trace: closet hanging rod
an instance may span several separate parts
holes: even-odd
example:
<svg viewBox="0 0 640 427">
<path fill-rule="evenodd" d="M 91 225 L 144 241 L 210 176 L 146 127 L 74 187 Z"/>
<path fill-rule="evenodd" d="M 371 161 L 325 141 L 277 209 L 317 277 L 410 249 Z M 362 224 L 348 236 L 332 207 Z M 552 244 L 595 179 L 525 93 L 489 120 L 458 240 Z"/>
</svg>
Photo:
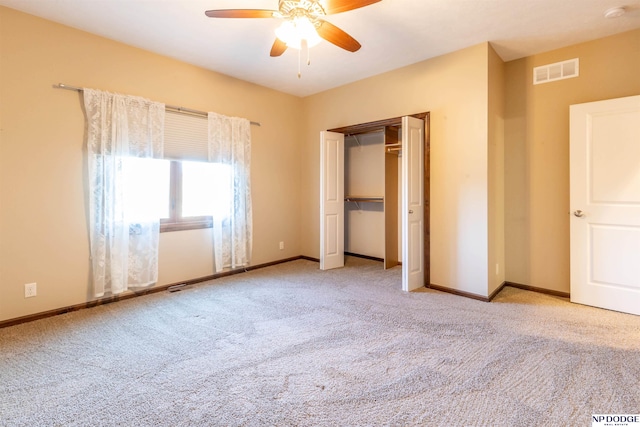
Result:
<svg viewBox="0 0 640 427">
<path fill-rule="evenodd" d="M 208 113 L 203 111 L 196 110 L 183 107 L 165 104 L 165 109 L 167 110 L 179 112 L 192 114 L 200 116 L 207 117 Z M 83 88 L 75 86 L 68 85 L 61 83 L 56 84 L 58 85 L 53 85 L 54 88 L 61 89 L 72 90 L 82 92 Z M 250 121 L 250 125 L 261 126 L 261 122 Z"/>
</svg>

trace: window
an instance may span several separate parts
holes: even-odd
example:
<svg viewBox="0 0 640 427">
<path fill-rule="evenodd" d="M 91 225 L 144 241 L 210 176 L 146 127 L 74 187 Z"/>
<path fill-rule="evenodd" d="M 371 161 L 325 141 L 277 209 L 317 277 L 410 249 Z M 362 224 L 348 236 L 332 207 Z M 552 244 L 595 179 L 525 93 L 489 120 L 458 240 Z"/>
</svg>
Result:
<svg viewBox="0 0 640 427">
<path fill-rule="evenodd" d="M 122 162 L 127 192 L 125 196 L 126 212 L 131 212 L 129 222 L 137 222 L 152 217 L 161 219 L 161 232 L 212 227 L 213 218 L 222 221 L 229 219 L 232 190 L 232 166 L 207 162 L 207 118 L 167 112 L 165 118 L 165 159 L 127 158 Z"/>
<path fill-rule="evenodd" d="M 128 223 L 145 222 L 149 220 L 157 220 L 158 217 L 162 218 L 169 217 L 170 183 L 170 161 L 148 158 L 124 157 L 122 163 L 123 179 L 126 185 L 122 187 L 125 193 L 123 198 L 125 219 Z"/>
<path fill-rule="evenodd" d="M 211 227 L 213 218 L 223 221 L 229 218 L 231 197 L 231 169 L 229 165 L 191 161 L 182 161 L 128 157 L 123 160 L 122 165 L 126 192 L 124 196 L 125 211 L 129 223 L 145 222 L 150 219 L 161 218 L 161 231 L 172 231 Z"/>
<path fill-rule="evenodd" d="M 231 198 L 231 166 L 213 163 L 190 161 L 170 161 L 170 182 L 168 186 L 168 198 L 167 203 L 168 209 L 161 218 L 161 231 L 173 231 L 211 227 L 213 218 L 223 221 L 229 218 Z"/>
</svg>

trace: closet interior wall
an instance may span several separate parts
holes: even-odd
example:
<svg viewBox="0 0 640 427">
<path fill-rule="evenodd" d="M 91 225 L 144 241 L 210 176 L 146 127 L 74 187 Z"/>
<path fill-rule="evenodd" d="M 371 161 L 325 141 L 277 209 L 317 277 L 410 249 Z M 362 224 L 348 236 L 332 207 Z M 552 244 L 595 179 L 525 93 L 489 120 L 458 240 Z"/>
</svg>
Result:
<svg viewBox="0 0 640 427">
<path fill-rule="evenodd" d="M 401 169 L 399 126 L 389 126 L 373 131 L 352 135 L 346 135 L 345 141 L 345 252 L 384 260 L 384 268 L 390 268 L 398 264 L 401 257 L 401 247 L 400 234 L 401 226 L 399 222 Z"/>
</svg>

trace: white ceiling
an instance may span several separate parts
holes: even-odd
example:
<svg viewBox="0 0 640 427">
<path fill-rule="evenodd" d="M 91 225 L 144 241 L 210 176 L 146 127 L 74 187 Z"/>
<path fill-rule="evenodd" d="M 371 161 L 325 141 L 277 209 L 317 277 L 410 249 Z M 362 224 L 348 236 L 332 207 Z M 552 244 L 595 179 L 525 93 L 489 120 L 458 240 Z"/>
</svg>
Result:
<svg viewBox="0 0 640 427">
<path fill-rule="evenodd" d="M 269 53 L 279 21 L 275 19 L 215 19 L 204 16 L 204 10 L 225 8 L 277 9 L 278 0 L 0 0 L 2 5 L 225 74 L 291 94 L 305 96 L 483 42 L 490 41 L 503 60 L 507 61 L 569 45 L 606 36 L 640 27 L 640 0 L 385 0 L 363 8 L 329 16 L 325 19 L 338 26 L 358 40 L 364 47 L 352 54 L 325 41 L 311 49 L 311 65 L 306 67 L 303 57 L 302 78 L 297 77 L 298 57 L 297 50 L 289 49 L 279 58 L 270 58 Z M 618 19 L 604 19 L 604 10 L 624 5 L 627 13 Z"/>
</svg>

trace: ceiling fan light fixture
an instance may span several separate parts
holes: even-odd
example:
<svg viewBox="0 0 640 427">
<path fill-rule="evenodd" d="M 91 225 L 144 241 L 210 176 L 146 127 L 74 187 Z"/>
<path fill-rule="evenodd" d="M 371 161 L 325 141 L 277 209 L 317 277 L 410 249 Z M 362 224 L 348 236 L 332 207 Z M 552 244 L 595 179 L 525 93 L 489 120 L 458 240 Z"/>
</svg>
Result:
<svg viewBox="0 0 640 427">
<path fill-rule="evenodd" d="M 289 47 L 297 49 L 301 49 L 303 44 L 303 40 L 306 40 L 307 47 L 312 47 L 320 43 L 322 39 L 318 34 L 314 25 L 307 17 L 301 16 L 303 17 L 295 17 L 294 19 L 284 21 L 281 26 L 275 30 L 276 36 Z"/>
</svg>

